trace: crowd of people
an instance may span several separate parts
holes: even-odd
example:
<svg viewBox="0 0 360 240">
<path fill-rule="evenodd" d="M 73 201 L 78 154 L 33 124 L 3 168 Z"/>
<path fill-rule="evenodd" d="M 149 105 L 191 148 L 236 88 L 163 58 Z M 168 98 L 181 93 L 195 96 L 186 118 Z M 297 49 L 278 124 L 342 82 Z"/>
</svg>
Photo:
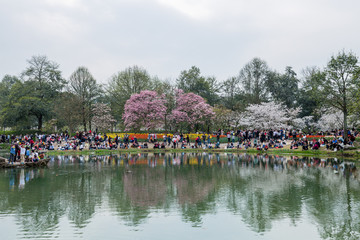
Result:
<svg viewBox="0 0 360 240">
<path fill-rule="evenodd" d="M 331 132 L 319 132 L 314 134 L 320 137 L 309 139 L 301 131 L 281 129 L 278 130 L 233 130 L 225 132 L 220 130 L 212 134 L 197 134 L 196 139 L 190 139 L 189 134 L 160 134 L 150 133 L 145 141 L 138 141 L 135 135 L 131 135 L 125 134 L 122 138 L 117 135 L 113 138 L 105 134 L 103 135 L 89 131 L 90 132 L 79 132 L 72 136 L 67 133 L 47 134 L 11 135 L 1 135 L 0 142 L 7 142 L 11 143 L 10 156 L 9 162 L 20 161 L 38 161 L 39 157 L 39 152 L 55 150 L 77 150 L 106 149 L 110 150 L 136 148 L 152 148 L 156 149 L 173 148 L 179 148 L 183 149 L 188 148 L 217 149 L 221 148 L 230 149 L 234 148 L 243 149 L 254 148 L 260 150 L 267 150 L 271 148 L 282 148 L 289 143 L 291 149 L 301 149 L 306 150 L 311 149 L 316 150 L 323 146 L 330 150 L 336 151 L 352 145 L 358 133 L 355 129 L 348 132 L 348 140 L 343 139 L 343 130 L 338 130 Z M 224 134 L 228 142 L 221 145 L 221 138 Z"/>
</svg>

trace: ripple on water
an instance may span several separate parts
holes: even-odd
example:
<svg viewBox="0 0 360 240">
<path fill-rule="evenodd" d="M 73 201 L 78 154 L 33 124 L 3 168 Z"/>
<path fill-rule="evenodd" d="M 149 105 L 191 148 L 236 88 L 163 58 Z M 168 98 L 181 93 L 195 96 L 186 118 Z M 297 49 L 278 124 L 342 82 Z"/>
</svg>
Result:
<svg viewBox="0 0 360 240">
<path fill-rule="evenodd" d="M 360 220 L 357 215 L 360 211 L 360 188 L 357 180 L 345 178 L 344 175 L 334 175 L 330 168 L 313 167 L 303 164 L 297 166 L 294 160 L 288 166 L 283 157 L 273 156 L 256 157 L 241 155 L 234 158 L 230 155 L 223 155 L 213 162 L 204 154 L 166 155 L 167 161 L 157 161 L 155 165 L 153 159 L 159 159 L 164 156 L 145 155 L 138 154 L 121 159 L 122 163 L 116 163 L 119 159 L 115 156 L 101 160 L 101 169 L 96 162 L 102 156 L 90 157 L 89 162 L 79 164 L 76 157 L 72 157 L 70 163 L 33 171 L 26 170 L 0 171 L 0 213 L 1 227 L 16 233 L 13 238 L 36 239 L 99 239 L 103 238 L 144 239 L 212 239 L 227 236 L 231 239 L 237 239 L 240 235 L 246 239 L 267 239 L 276 230 L 281 229 L 285 233 L 299 229 L 305 225 L 312 229 L 310 237 L 299 231 L 292 239 L 319 239 L 321 235 L 331 239 L 327 234 L 329 229 L 341 239 L 347 239 L 345 235 L 340 236 L 342 231 L 356 235 Z M 234 159 L 229 165 L 228 158 Z M 310 157 L 301 161 L 311 161 Z M 168 166 L 161 164 L 168 161 Z"/>
</svg>

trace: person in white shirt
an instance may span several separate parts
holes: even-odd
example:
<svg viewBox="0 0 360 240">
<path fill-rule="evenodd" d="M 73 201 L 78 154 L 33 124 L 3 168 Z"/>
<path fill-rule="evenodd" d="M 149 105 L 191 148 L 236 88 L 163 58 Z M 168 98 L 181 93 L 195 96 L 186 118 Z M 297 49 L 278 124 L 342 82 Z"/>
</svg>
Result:
<svg viewBox="0 0 360 240">
<path fill-rule="evenodd" d="M 38 153 L 33 150 L 32 151 L 32 152 L 30 156 L 30 157 L 33 162 L 37 162 L 39 160 L 39 156 Z"/>
<path fill-rule="evenodd" d="M 21 145 L 20 150 L 20 157 L 21 163 L 24 163 L 25 161 L 25 157 L 26 149 L 24 145 L 25 144 Z"/>
</svg>

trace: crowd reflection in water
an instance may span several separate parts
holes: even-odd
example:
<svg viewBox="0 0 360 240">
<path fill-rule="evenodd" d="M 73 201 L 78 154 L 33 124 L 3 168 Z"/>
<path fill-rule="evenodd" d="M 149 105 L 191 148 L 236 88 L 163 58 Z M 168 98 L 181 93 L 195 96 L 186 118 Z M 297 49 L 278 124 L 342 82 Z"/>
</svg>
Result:
<svg viewBox="0 0 360 240">
<path fill-rule="evenodd" d="M 7 171 L 9 176 L 9 189 L 12 190 L 19 189 L 23 189 L 27 183 L 28 183 L 32 180 L 37 178 L 43 174 L 44 169 L 17 169 L 19 170 L 13 169 L 9 169 L 5 171 Z"/>
<path fill-rule="evenodd" d="M 271 229 L 273 222 L 286 218 L 295 224 L 300 221 L 304 210 L 319 227 L 319 232 L 323 238 L 337 236 L 341 239 L 358 233 L 360 205 L 360 191 L 355 164 L 334 158 L 325 159 L 309 157 L 263 155 L 195 153 L 185 153 L 157 154 L 148 154 L 125 154 L 101 156 L 57 156 L 52 158 L 48 169 L 13 169 L 0 171 L 0 214 L 9 212 L 17 215 L 19 225 L 25 232 L 32 233 L 31 238 L 41 237 L 57 228 L 61 218 L 66 217 L 73 226 L 78 229 L 86 227 L 92 219 L 97 217 L 96 213 L 107 211 L 117 216 L 120 222 L 126 225 L 137 226 L 146 222 L 152 212 L 178 212 L 182 220 L 194 226 L 201 226 L 205 214 L 215 214 L 220 210 L 240 216 L 250 229 L 260 233 Z"/>
<path fill-rule="evenodd" d="M 246 167 L 272 169 L 275 171 L 280 171 L 286 169 L 308 168 L 313 167 L 332 168 L 334 173 L 349 174 L 350 176 L 357 177 L 356 166 L 354 162 L 346 161 L 344 159 L 332 158 L 303 157 L 293 156 L 284 156 L 261 154 L 256 155 L 248 154 L 242 154 L 230 153 L 226 154 L 212 153 L 207 153 L 148 153 L 105 155 L 68 156 L 61 156 L 51 157 L 52 159 L 51 164 L 58 166 L 72 164 L 85 164 L 117 166 L 122 166 L 129 167 L 137 165 L 146 165 L 150 167 L 163 166 L 183 166 L 187 165 L 231 167 Z"/>
</svg>

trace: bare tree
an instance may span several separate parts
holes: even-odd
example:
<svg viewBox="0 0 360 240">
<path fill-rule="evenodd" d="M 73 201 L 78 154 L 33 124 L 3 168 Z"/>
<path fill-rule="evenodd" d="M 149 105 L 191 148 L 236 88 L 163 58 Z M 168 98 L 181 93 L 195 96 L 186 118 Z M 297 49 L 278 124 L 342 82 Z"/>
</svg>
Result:
<svg viewBox="0 0 360 240">
<path fill-rule="evenodd" d="M 79 98 L 81 107 L 80 112 L 82 119 L 82 124 L 85 132 L 87 130 L 87 125 L 91 131 L 91 124 L 92 106 L 101 93 L 101 89 L 96 82 L 94 78 L 86 67 L 79 67 L 70 77 L 70 82 L 69 87 L 71 92 L 73 93 Z"/>
<path fill-rule="evenodd" d="M 259 104 L 261 101 L 266 100 L 267 94 L 266 84 L 268 69 L 267 63 L 259 58 L 254 58 L 242 68 L 239 74 L 239 77 L 242 83 L 243 89 L 246 95 L 248 96 L 251 103 Z"/>
</svg>

